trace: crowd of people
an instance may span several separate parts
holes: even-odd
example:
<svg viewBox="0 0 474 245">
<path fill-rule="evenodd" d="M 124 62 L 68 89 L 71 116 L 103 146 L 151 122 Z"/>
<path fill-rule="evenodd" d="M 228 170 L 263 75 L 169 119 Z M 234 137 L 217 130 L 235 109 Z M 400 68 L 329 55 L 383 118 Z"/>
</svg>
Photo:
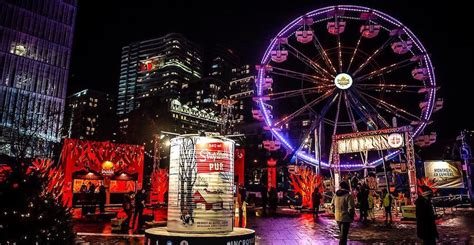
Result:
<svg viewBox="0 0 474 245">
<path fill-rule="evenodd" d="M 84 218 L 86 215 L 95 214 L 99 206 L 99 214 L 105 213 L 106 195 L 106 187 L 102 184 L 98 187 L 92 182 L 88 182 L 86 185 L 85 181 L 81 186 L 80 190 L 78 203 L 81 207 L 81 214 Z M 138 228 L 142 227 L 144 222 L 143 217 L 143 212 L 145 208 L 145 203 L 147 196 L 145 189 L 140 189 L 135 192 L 131 191 L 124 195 L 124 199 L 122 205 L 123 210 L 126 215 L 124 222 L 122 224 L 123 228 L 128 229 L 135 229 L 135 225 L 138 224 Z"/>
<path fill-rule="evenodd" d="M 355 220 L 356 200 L 360 210 L 359 221 L 367 221 L 367 217 L 371 218 L 373 222 L 375 219 L 373 212 L 376 195 L 376 192 L 371 193 L 370 189 L 363 183 L 357 186 L 355 195 L 351 191 L 351 187 L 347 182 L 342 181 L 332 200 L 332 205 L 334 216 L 340 231 L 340 240 L 339 244 L 347 244 L 347 241 L 351 223 Z M 416 209 L 417 233 L 418 237 L 423 240 L 423 244 L 436 244 L 436 239 L 438 239 L 438 234 L 435 221 L 436 217 L 431 200 L 433 193 L 429 187 L 422 186 L 423 193 L 419 195 L 415 203 Z M 381 196 L 381 204 L 384 210 L 386 224 L 392 223 L 392 206 L 395 199 L 391 193 L 384 189 Z M 401 199 L 404 196 L 400 195 Z"/>
<path fill-rule="evenodd" d="M 79 197 L 78 203 L 82 206 L 81 214 L 83 217 L 89 214 L 95 214 L 97 206 L 99 206 L 99 213 L 105 213 L 106 193 L 106 188 L 102 183 L 98 188 L 98 193 L 96 193 L 97 187 L 92 181 L 87 183 L 83 182 L 80 188 Z"/>
</svg>

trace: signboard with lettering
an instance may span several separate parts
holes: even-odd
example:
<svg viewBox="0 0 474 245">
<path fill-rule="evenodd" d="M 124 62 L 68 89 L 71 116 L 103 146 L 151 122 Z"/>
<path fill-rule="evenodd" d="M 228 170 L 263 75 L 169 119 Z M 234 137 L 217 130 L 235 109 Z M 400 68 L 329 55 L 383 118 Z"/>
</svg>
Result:
<svg viewBox="0 0 474 245">
<path fill-rule="evenodd" d="M 462 175 L 461 164 L 460 162 L 452 161 L 425 161 L 424 163 L 425 173 L 425 177 L 428 177 L 431 182 L 435 183 L 434 187 L 439 189 L 440 188 L 462 188 L 464 187 Z"/>
<path fill-rule="evenodd" d="M 399 133 L 392 133 L 390 134 L 383 134 L 364 136 L 351 138 L 339 139 L 337 140 L 338 154 L 370 151 L 391 149 L 398 148 L 405 146 L 403 134 Z"/>
<path fill-rule="evenodd" d="M 169 176 L 168 215 L 167 230 L 175 232 L 201 233 L 230 232 L 233 228 L 233 189 L 234 179 L 234 141 L 221 137 L 205 137 L 194 135 L 186 135 L 171 139 Z"/>
</svg>

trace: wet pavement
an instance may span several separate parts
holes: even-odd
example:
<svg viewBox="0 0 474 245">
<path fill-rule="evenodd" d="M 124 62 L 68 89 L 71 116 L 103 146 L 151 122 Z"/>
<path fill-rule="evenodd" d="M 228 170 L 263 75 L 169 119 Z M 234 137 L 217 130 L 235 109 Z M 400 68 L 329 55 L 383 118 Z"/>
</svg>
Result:
<svg viewBox="0 0 474 245">
<path fill-rule="evenodd" d="M 247 218 L 247 227 L 256 230 L 256 243 L 262 245 L 287 244 L 338 244 L 338 230 L 335 221 L 330 217 L 321 214 L 319 218 L 314 218 L 312 214 L 304 213 L 291 216 L 257 217 L 253 216 Z M 414 221 L 401 221 L 394 216 L 394 223 L 390 226 L 385 225 L 381 212 L 378 212 L 375 223 L 364 224 L 356 221 L 351 225 L 349 237 L 349 244 L 422 244 L 416 237 L 416 225 Z M 78 244 L 144 244 L 144 236 L 140 232 L 124 231 L 125 234 L 112 233 L 110 222 L 91 222 L 78 221 L 75 228 L 78 233 Z M 464 209 L 446 214 L 439 220 L 438 229 L 440 236 L 439 244 L 474 244 L 474 209 Z"/>
</svg>

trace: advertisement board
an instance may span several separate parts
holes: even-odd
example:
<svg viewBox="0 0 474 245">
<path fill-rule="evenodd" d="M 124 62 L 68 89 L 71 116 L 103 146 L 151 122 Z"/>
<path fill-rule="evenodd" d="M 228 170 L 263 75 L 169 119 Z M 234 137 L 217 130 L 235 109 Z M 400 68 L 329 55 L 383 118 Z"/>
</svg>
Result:
<svg viewBox="0 0 474 245">
<path fill-rule="evenodd" d="M 405 144 L 403 134 L 399 133 L 392 133 L 390 134 L 383 134 L 364 136 L 351 138 L 341 139 L 337 139 L 338 154 L 342 154 L 349 153 L 370 151 L 377 150 L 382 150 L 398 148 L 403 147 Z"/>
<path fill-rule="evenodd" d="M 169 178 L 168 215 L 167 230 L 175 232 L 201 233 L 230 232 L 233 228 L 233 215 L 234 153 L 234 142 L 222 137 L 208 137 L 189 135 L 171 139 Z"/>
<path fill-rule="evenodd" d="M 434 188 L 464 188 L 463 177 L 461 167 L 461 163 L 454 161 L 447 161 L 431 160 L 424 162 L 425 173 L 425 177 L 428 177 L 430 181 L 434 183 Z"/>
</svg>

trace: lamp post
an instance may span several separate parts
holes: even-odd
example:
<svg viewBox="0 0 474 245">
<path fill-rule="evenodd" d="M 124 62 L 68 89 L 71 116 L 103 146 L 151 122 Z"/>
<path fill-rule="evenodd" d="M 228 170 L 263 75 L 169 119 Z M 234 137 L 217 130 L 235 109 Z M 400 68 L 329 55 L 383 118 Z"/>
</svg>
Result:
<svg viewBox="0 0 474 245">
<path fill-rule="evenodd" d="M 469 201 L 470 199 L 471 204 L 474 203 L 473 196 L 474 196 L 472 184 L 472 179 L 471 181 L 472 176 L 471 165 L 470 167 L 471 152 L 470 148 L 466 141 L 466 136 L 467 130 L 462 130 L 460 136 L 457 138 L 461 140 L 461 148 L 460 152 L 461 158 L 463 161 L 463 169 L 466 173 L 467 190 Z"/>
</svg>

